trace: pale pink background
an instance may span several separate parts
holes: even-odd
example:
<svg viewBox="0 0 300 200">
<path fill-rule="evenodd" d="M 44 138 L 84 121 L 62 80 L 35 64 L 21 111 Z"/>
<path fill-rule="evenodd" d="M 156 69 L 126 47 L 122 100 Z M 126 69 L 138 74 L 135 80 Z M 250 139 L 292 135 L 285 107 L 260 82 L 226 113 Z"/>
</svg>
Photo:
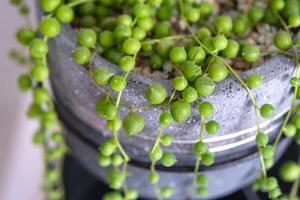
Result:
<svg viewBox="0 0 300 200">
<path fill-rule="evenodd" d="M 25 72 L 25 69 L 20 68 L 13 62 L 9 60 L 7 55 L 10 48 L 14 47 L 18 47 L 14 39 L 16 28 L 23 24 L 23 19 L 18 16 L 17 10 L 9 5 L 9 0 L 0 0 L 0 75 L 0 200 L 39 200 L 44 199 L 40 191 L 42 172 L 43 167 L 42 156 L 40 148 L 32 145 L 31 140 L 32 134 L 37 127 L 36 123 L 32 121 L 28 121 L 25 116 L 25 112 L 31 98 L 30 94 L 21 94 L 17 89 L 16 81 L 18 74 Z M 23 0 L 33 5 L 34 0 Z"/>
</svg>

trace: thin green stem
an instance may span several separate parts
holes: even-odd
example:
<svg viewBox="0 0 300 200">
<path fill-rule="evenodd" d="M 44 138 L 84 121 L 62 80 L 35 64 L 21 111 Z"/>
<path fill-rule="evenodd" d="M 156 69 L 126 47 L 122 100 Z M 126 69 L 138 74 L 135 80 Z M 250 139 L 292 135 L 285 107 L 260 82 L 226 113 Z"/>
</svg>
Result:
<svg viewBox="0 0 300 200">
<path fill-rule="evenodd" d="M 124 179 L 124 182 L 122 187 L 125 194 L 125 200 L 127 199 L 126 195 L 127 191 L 126 179 L 127 173 L 127 167 L 128 163 L 130 160 L 130 158 L 124 149 L 119 140 L 119 131 L 115 131 L 114 129 L 113 134 L 114 138 L 116 142 L 117 147 L 121 154 L 124 159 L 124 162 L 122 168 L 122 175 Z M 116 107 L 117 111 L 119 111 L 119 107 L 120 105 L 121 99 L 124 89 L 120 90 L 122 91 L 119 91 L 117 96 L 116 103 Z M 127 79 L 130 73 L 130 71 L 129 71 L 125 73 L 124 78 L 127 83 Z M 135 53 L 134 58 L 136 58 L 137 54 L 136 55 Z"/>
<path fill-rule="evenodd" d="M 244 82 L 236 71 L 222 58 L 217 55 L 213 52 L 210 51 L 197 37 L 194 33 L 192 28 L 186 20 L 185 21 L 183 5 L 182 0 L 179 0 L 180 3 L 181 15 L 182 20 L 185 22 L 189 31 L 197 43 L 204 49 L 212 56 L 215 58 L 216 58 L 223 62 L 224 64 L 230 71 L 240 83 L 244 88 L 248 94 L 252 103 L 254 109 L 256 120 L 257 133 L 261 132 L 260 131 L 260 125 L 259 121 L 260 117 L 256 102 L 254 96 L 245 82 Z M 263 159 L 260 159 L 261 168 L 263 172 L 263 174 L 267 174 L 265 166 L 264 161 Z M 259 148 L 260 157 L 261 155 L 260 149 Z"/>
<path fill-rule="evenodd" d="M 123 148 L 119 141 L 118 131 L 114 131 L 114 137 L 117 143 L 118 148 L 123 156 L 124 157 L 125 163 L 129 161 L 130 159 L 129 157 Z M 122 89 L 118 94 L 118 96 L 116 102 L 116 107 L 118 111 L 119 109 L 119 107 L 123 91 Z M 126 73 L 124 77 L 126 82 L 127 80 L 127 79 L 130 73 L 130 71 L 129 71 L 127 72 Z M 133 57 L 136 58 L 136 55 Z"/>
<path fill-rule="evenodd" d="M 154 184 L 155 192 L 157 200 L 163 200 L 163 199 L 160 193 L 160 189 L 158 183 L 157 182 Z M 155 166 L 156 162 L 152 162 L 151 165 L 150 170 L 152 171 L 150 172 L 156 173 L 156 171 Z"/>
<path fill-rule="evenodd" d="M 274 144 L 274 145 L 275 150 L 283 134 L 284 128 L 287 124 L 294 108 L 295 106 L 296 98 L 297 96 L 298 88 L 297 86 L 294 90 L 294 93 L 290 108 L 289 109 L 287 114 L 282 125 L 276 138 Z M 298 78 L 299 74 L 299 60 L 297 51 L 297 47 L 294 45 L 292 45 L 293 53 L 294 53 L 295 63 L 295 73 Z M 291 34 L 289 29 L 285 22 L 282 18 L 279 13 L 276 13 L 276 15 L 279 19 L 281 23 L 284 28 L 288 33 L 291 37 Z"/>
<path fill-rule="evenodd" d="M 138 18 L 136 17 L 135 17 L 132 23 L 131 27 L 134 27 L 137 22 Z"/>
<path fill-rule="evenodd" d="M 247 84 L 243 81 L 236 71 L 222 58 L 218 56 L 211 53 L 211 55 L 223 62 L 224 64 L 234 76 L 240 83 L 246 91 L 248 94 L 250 98 L 251 102 L 252 103 L 255 114 L 256 125 L 257 129 L 257 133 L 261 132 L 260 129 L 260 116 L 258 108 L 254 96 L 250 90 L 250 89 Z M 266 175 L 267 174 L 265 166 L 264 161 L 263 159 L 260 159 L 260 164 L 264 175 Z M 199 41 L 201 46 L 204 47 L 205 47 L 202 43 L 198 40 Z M 262 156 L 260 150 L 260 157 Z M 206 50 L 208 50 L 207 47 Z"/>
<path fill-rule="evenodd" d="M 129 157 L 126 152 L 123 148 L 121 144 L 120 143 L 118 133 L 118 131 L 113 131 L 114 139 L 115 137 L 116 144 L 120 152 L 124 158 L 125 162 L 128 162 L 130 160 Z"/>
<path fill-rule="evenodd" d="M 127 166 L 129 161 L 127 160 L 125 160 L 123 164 L 122 171 L 122 177 L 124 178 L 123 189 L 124 194 L 125 192 L 124 200 L 127 200 L 127 196 L 126 194 L 128 190 L 127 185 L 125 179 L 126 181 L 127 173 Z"/>
<path fill-rule="evenodd" d="M 163 130 L 163 126 L 161 125 L 159 129 L 158 133 L 156 137 L 155 143 L 151 151 L 151 153 L 153 153 L 159 145 L 161 141 L 160 137 L 161 139 L 161 135 Z"/>
<path fill-rule="evenodd" d="M 300 181 L 300 177 L 293 183 L 292 188 L 290 192 L 290 197 L 292 198 L 296 198 L 297 196 L 297 192 L 299 191 Z"/>
<path fill-rule="evenodd" d="M 200 164 L 201 160 L 201 156 L 197 156 L 196 163 L 195 161 L 194 173 L 193 180 L 191 188 L 195 189 L 196 184 L 197 176 L 199 172 Z"/>
<path fill-rule="evenodd" d="M 92 77 L 92 72 L 90 73 L 89 71 L 90 75 L 90 79 L 92 82 L 94 86 L 96 86 L 99 90 L 101 92 L 105 94 L 107 94 L 105 95 L 111 99 L 113 99 L 114 98 L 112 94 L 107 90 L 97 84 L 96 83 Z"/>
<path fill-rule="evenodd" d="M 171 95 L 168 101 L 164 106 L 162 111 L 164 112 L 168 107 L 173 100 L 175 96 L 176 92 L 176 90 L 174 90 Z"/>
<path fill-rule="evenodd" d="M 207 74 L 208 71 L 213 63 L 213 59 L 211 59 L 208 64 L 207 67 L 206 67 L 204 72 L 203 73 L 203 74 Z"/>
<path fill-rule="evenodd" d="M 182 71 L 176 66 L 174 64 L 173 67 L 176 71 L 182 75 L 183 75 Z"/>
<path fill-rule="evenodd" d="M 290 31 L 287 25 L 283 19 L 278 12 L 275 12 L 276 17 L 278 18 L 280 22 L 283 27 L 289 34 L 290 35 L 291 35 Z"/>
<path fill-rule="evenodd" d="M 197 159 L 195 163 L 194 172 L 193 181 L 191 187 L 192 188 L 194 189 L 196 185 L 197 176 L 199 172 L 200 164 L 202 157 L 201 159 L 201 155 L 197 155 Z M 205 123 L 205 117 L 200 114 L 201 118 L 201 125 L 198 138 L 199 137 L 198 141 L 202 141 L 203 139 Z M 199 99 L 197 102 L 198 109 L 200 105 Z"/>
<path fill-rule="evenodd" d="M 158 131 L 155 142 L 150 152 L 151 155 L 159 146 L 161 142 L 161 137 L 164 126 L 162 125 L 160 125 L 159 131 Z M 165 105 L 162 110 L 162 114 L 166 110 L 174 98 L 176 93 L 176 91 L 174 90 L 171 95 L 168 101 Z M 156 196 L 158 200 L 162 200 L 163 199 L 160 193 L 160 191 L 158 183 L 156 183 L 154 184 Z M 151 162 L 151 168 L 150 166 L 151 172 L 156 173 L 155 166 L 156 162 L 154 161 Z"/>
<path fill-rule="evenodd" d="M 91 82 L 92 80 L 93 85 L 97 87 L 100 91 L 101 92 L 106 94 L 106 96 L 107 96 L 112 99 L 113 99 L 113 97 L 110 93 L 110 92 L 101 87 L 97 84 L 93 78 L 93 72 L 92 61 L 95 55 L 93 52 L 93 56 L 92 54 L 89 64 L 88 62 L 88 71 Z"/>
<path fill-rule="evenodd" d="M 294 108 L 297 94 L 298 89 L 296 86 L 294 93 L 290 108 L 288 111 L 288 112 L 285 117 L 284 121 L 279 131 L 279 132 L 276 137 L 274 144 L 273 143 L 275 150 L 280 140 L 283 135 L 284 129 L 288 122 L 291 116 L 293 109 Z"/>
<path fill-rule="evenodd" d="M 152 105 L 138 106 L 130 105 L 132 106 L 124 105 L 127 106 L 131 111 L 140 110 L 145 110 L 154 108 L 158 108 L 159 106 L 164 105 L 163 108 L 164 106 L 163 110 L 167 110 L 166 109 L 169 103 L 171 103 L 169 99 L 169 101 L 165 103 L 163 103 L 160 105 Z M 171 97 L 172 100 L 176 98 L 176 91 L 173 91 L 173 93 L 171 95 L 172 99 Z"/>
<path fill-rule="evenodd" d="M 147 40 L 141 43 L 144 44 L 152 44 L 159 43 L 164 40 L 175 40 L 186 39 L 192 37 L 191 35 L 171 35 L 173 36 L 169 36 L 157 39 Z"/>
<path fill-rule="evenodd" d="M 201 116 L 201 122 L 202 120 L 201 125 L 200 131 L 199 140 L 202 140 L 203 139 L 205 124 L 204 118 L 205 117 Z"/>
<path fill-rule="evenodd" d="M 223 62 L 225 65 L 230 71 L 237 79 L 243 87 L 244 87 L 250 98 L 252 103 L 255 110 L 256 120 L 257 131 L 260 132 L 259 118 L 259 114 L 257 108 L 255 99 L 250 89 L 247 85 L 240 77 L 236 71 L 222 58 L 217 55 L 216 55 L 207 48 L 206 47 L 197 37 L 193 32 L 193 31 L 191 27 L 187 22 L 186 24 L 188 29 L 195 40 L 200 46 L 206 50 L 209 54 Z M 183 0 L 180 0 L 181 4 L 182 3 L 181 1 Z"/>
<path fill-rule="evenodd" d="M 267 177 L 267 172 L 263 156 L 261 147 L 258 147 L 259 153 L 260 164 L 261 166 L 263 177 L 265 180 Z"/>
<path fill-rule="evenodd" d="M 161 140 L 160 140 L 163 129 L 164 126 L 160 125 L 160 127 L 158 133 L 156 137 L 155 143 L 151 151 L 151 153 L 153 153 L 159 145 Z M 175 90 L 174 90 L 171 95 L 170 98 L 167 103 L 162 110 L 162 112 L 166 112 L 165 111 L 168 107 L 170 103 L 171 103 L 175 96 L 176 92 Z"/>
<path fill-rule="evenodd" d="M 250 90 L 250 89 L 247 84 L 243 81 L 235 70 L 223 59 L 219 57 L 218 57 L 225 65 L 240 83 L 244 88 L 248 94 L 251 100 L 252 104 L 253 105 L 256 117 L 256 124 L 258 134 L 260 131 L 260 122 L 259 124 L 260 116 L 259 111 L 257 106 L 256 101 L 253 94 Z"/>
<path fill-rule="evenodd" d="M 79 1 L 72 2 L 68 4 L 67 5 L 67 6 L 72 7 L 74 7 L 83 3 L 92 2 L 96 1 L 94 0 L 77 0 Z"/>
<path fill-rule="evenodd" d="M 158 132 L 155 143 L 151 151 L 152 154 L 160 144 L 161 139 L 160 141 L 160 139 L 163 128 L 163 126 L 160 126 L 159 132 Z M 159 186 L 157 182 L 154 185 L 155 189 L 155 193 L 158 200 L 162 200 L 162 198 L 160 192 Z M 151 162 L 151 166 L 150 168 L 151 172 L 156 173 L 155 166 L 156 162 L 154 161 Z"/>
<path fill-rule="evenodd" d="M 118 108 L 120 104 L 121 99 L 123 91 L 122 89 L 118 94 L 118 96 L 116 102 L 116 107 Z M 128 77 L 130 73 L 130 72 L 126 72 L 125 77 L 124 75 L 125 80 L 126 82 Z"/>
<path fill-rule="evenodd" d="M 187 22 L 187 27 L 195 40 L 199 45 L 207 51 L 210 55 L 224 63 L 224 64 L 230 71 L 234 76 L 240 83 L 245 89 L 248 94 L 250 98 L 255 111 L 256 119 L 257 132 L 260 132 L 259 117 L 259 113 L 257 109 L 257 105 L 254 96 L 250 90 L 250 89 L 247 84 L 243 81 L 236 71 L 222 58 L 212 52 L 204 45 L 203 44 L 197 37 L 193 32 L 192 28 L 191 27 Z"/>
<path fill-rule="evenodd" d="M 161 125 L 160 126 L 158 133 L 156 137 L 155 143 L 151 151 L 151 153 L 153 153 L 159 145 L 161 141 L 162 140 L 160 140 L 163 129 L 163 127 L 165 126 Z M 169 105 L 172 101 L 176 93 L 176 91 L 174 90 L 171 95 L 170 98 L 167 103 L 162 110 L 162 112 L 166 112 L 165 111 L 168 107 Z"/>
<path fill-rule="evenodd" d="M 266 56 L 276 54 L 280 54 L 285 55 L 291 57 L 295 58 L 294 57 L 294 54 L 290 52 L 281 50 L 277 50 L 273 51 L 270 51 L 266 52 L 263 54 L 262 55 L 262 56 Z"/>
<path fill-rule="evenodd" d="M 124 182 L 122 188 L 123 188 L 123 192 L 126 194 L 127 190 L 126 179 L 127 169 L 127 165 L 130 160 L 130 158 L 124 149 L 119 140 L 119 138 L 118 131 L 113 131 L 113 133 L 116 143 L 117 147 L 119 150 L 124 159 L 124 161 L 122 169 L 122 175 L 124 179 Z M 118 96 L 116 102 L 116 107 L 118 111 L 123 91 L 122 89 L 118 94 Z M 130 73 L 130 72 L 126 72 L 125 77 L 124 75 L 125 80 L 126 82 L 128 77 Z M 127 199 L 126 195 L 125 196 L 125 200 Z"/>
</svg>

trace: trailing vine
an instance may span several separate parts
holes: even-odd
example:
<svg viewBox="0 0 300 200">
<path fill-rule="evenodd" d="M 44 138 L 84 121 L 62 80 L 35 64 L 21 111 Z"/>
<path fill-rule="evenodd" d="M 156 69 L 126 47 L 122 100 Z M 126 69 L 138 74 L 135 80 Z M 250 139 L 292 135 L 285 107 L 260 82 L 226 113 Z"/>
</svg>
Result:
<svg viewBox="0 0 300 200">
<path fill-rule="evenodd" d="M 63 129 L 56 114 L 54 104 L 46 84 L 49 74 L 47 57 L 48 53 L 48 39 L 58 36 L 61 30 L 61 24 L 71 24 L 77 31 L 77 46 L 72 52 L 72 57 L 75 63 L 86 67 L 92 82 L 99 90 L 102 96 L 96 103 L 95 110 L 98 116 L 106 121 L 107 127 L 112 135 L 99 145 L 99 154 L 97 161 L 101 167 L 107 167 L 107 182 L 113 191 L 104 195 L 103 200 L 133 200 L 139 197 L 138 190 L 127 187 L 126 180 L 129 175 L 128 166 L 131 160 L 130 155 L 123 146 L 120 135 L 124 133 L 129 137 L 134 137 L 143 131 L 146 122 L 141 112 L 146 109 L 159 108 L 161 112 L 158 119 L 159 125 L 155 140 L 148 152 L 150 162 L 148 179 L 153 188 L 158 200 L 172 198 L 175 189 L 168 185 L 161 187 L 159 183 L 159 172 L 155 169 L 158 162 L 167 168 L 176 165 L 177 160 L 176 155 L 168 151 L 168 147 L 173 143 L 172 133 L 165 133 L 165 128 L 174 124 L 183 124 L 189 119 L 194 105 L 198 110 L 199 133 L 193 146 L 195 157 L 194 174 L 190 184 L 191 192 L 189 198 L 194 198 L 194 194 L 204 198 L 208 193 L 206 186 L 209 180 L 204 171 L 200 171 L 201 164 L 208 167 L 214 164 L 215 157 L 208 144 L 204 142 L 205 134 L 212 135 L 217 134 L 222 127 L 216 120 L 209 120 L 214 114 L 215 106 L 205 98 L 212 96 L 218 84 L 227 78 L 229 74 L 236 78 L 247 94 L 251 102 L 255 116 L 256 136 L 255 142 L 257 146 L 261 172 L 257 179 L 253 184 L 253 189 L 268 193 L 270 199 L 291 200 L 297 199 L 297 193 L 300 183 L 300 162 L 287 161 L 281 168 L 280 175 L 284 181 L 293 183 L 290 194 L 283 196 L 277 178 L 268 176 L 267 170 L 273 166 L 278 144 L 283 135 L 294 138 L 300 145 L 300 104 L 296 105 L 296 100 L 300 97 L 299 58 L 297 49 L 300 45 L 300 38 L 292 39 L 300 24 L 300 3 L 296 0 L 271 0 L 262 7 L 258 4 L 252 5 L 246 14 L 236 11 L 234 20 L 227 13 L 213 16 L 213 7 L 208 1 L 176 0 L 80 0 L 63 2 L 59 0 L 40 0 L 40 6 L 46 15 L 40 20 L 38 27 L 34 30 L 28 16 L 30 8 L 21 0 L 10 0 L 25 17 L 26 26 L 17 32 L 17 41 L 28 48 L 28 53 L 24 54 L 18 50 L 13 50 L 10 55 L 18 63 L 30 66 L 27 72 L 19 77 L 20 91 L 31 91 L 33 95 L 33 102 L 28 111 L 28 117 L 39 119 L 40 127 L 32 140 L 43 147 L 45 155 L 45 180 L 44 189 L 48 199 L 64 199 L 63 185 L 61 179 L 61 166 L 66 149 L 62 135 Z M 248 64 L 252 64 L 262 59 L 260 48 L 246 41 L 249 30 L 264 22 L 271 26 L 276 26 L 280 23 L 283 29 L 274 34 L 273 44 L 279 50 L 262 53 L 269 54 L 281 54 L 291 57 L 295 60 L 295 72 L 290 81 L 293 91 L 293 95 L 290 107 L 285 117 L 274 142 L 269 141 L 269 136 L 260 129 L 261 118 L 271 119 L 276 111 L 272 104 L 266 103 L 259 107 L 252 91 L 259 88 L 263 83 L 263 75 L 251 73 L 245 79 L 239 75 L 231 61 L 239 59 Z M 131 71 L 150 66 L 152 72 L 163 72 L 168 65 L 172 68 L 167 70 L 168 78 L 172 79 L 173 90 L 169 93 L 161 84 L 152 84 L 147 87 L 144 97 L 150 104 L 142 107 L 126 104 L 122 99 Z M 119 66 L 120 70 L 114 73 L 108 66 L 93 66 L 92 61 L 98 54 Z M 121 106 L 128 110 L 126 116 L 122 116 L 119 112 Z M 289 121 L 294 111 L 296 115 Z"/>
</svg>

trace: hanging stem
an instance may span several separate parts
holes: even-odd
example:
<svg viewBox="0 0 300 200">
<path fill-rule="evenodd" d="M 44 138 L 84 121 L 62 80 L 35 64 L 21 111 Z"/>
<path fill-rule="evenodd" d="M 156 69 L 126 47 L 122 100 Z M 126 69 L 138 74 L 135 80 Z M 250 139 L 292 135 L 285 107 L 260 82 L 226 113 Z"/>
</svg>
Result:
<svg viewBox="0 0 300 200">
<path fill-rule="evenodd" d="M 300 182 L 300 178 L 297 179 L 299 180 L 297 180 L 293 183 L 292 188 L 290 192 L 290 197 L 293 198 L 297 197 L 297 193 L 299 189 Z"/>
<path fill-rule="evenodd" d="M 197 156 L 196 163 L 195 161 L 194 173 L 192 185 L 192 188 L 195 188 L 197 178 L 198 172 L 199 174 L 200 163 L 202 158 L 200 157 L 202 156 Z"/>
<path fill-rule="evenodd" d="M 267 177 L 267 172 L 263 156 L 261 147 L 258 147 L 259 153 L 260 163 L 262 171 L 263 178 L 266 179 Z"/>
<path fill-rule="evenodd" d="M 243 81 L 236 71 L 222 58 L 217 55 L 216 55 L 207 48 L 203 44 L 197 37 L 193 32 L 192 28 L 191 27 L 187 22 L 187 28 L 188 28 L 196 42 L 210 54 L 210 55 L 224 63 L 224 64 L 230 71 L 234 76 L 240 83 L 244 88 L 248 94 L 253 105 L 256 117 L 256 122 L 257 132 L 260 132 L 259 115 L 259 113 L 257 109 L 257 105 L 254 96 L 250 90 L 250 89 L 247 84 Z"/>
<path fill-rule="evenodd" d="M 159 131 L 156 137 L 155 143 L 151 151 L 151 153 L 153 153 L 159 145 L 161 140 L 160 139 L 162 133 L 163 127 L 164 126 L 160 126 Z"/>
<path fill-rule="evenodd" d="M 297 86 L 294 90 L 294 93 L 290 108 L 289 109 L 287 114 L 282 125 L 276 138 L 274 144 L 275 150 L 283 134 L 284 128 L 287 124 L 291 116 L 293 110 L 295 106 L 296 99 L 298 90 L 298 88 Z M 295 63 L 295 73 L 298 79 L 299 69 L 299 60 L 296 46 L 294 45 L 292 45 L 293 53 L 294 53 Z M 290 30 L 289 29 L 285 22 L 282 18 L 279 13 L 276 12 L 276 15 L 280 21 L 285 30 L 287 31 L 290 36 L 291 36 Z"/>
<path fill-rule="evenodd" d="M 126 167 L 127 165 L 127 161 L 128 163 L 130 159 L 126 152 L 122 146 L 119 141 L 119 136 L 117 131 L 114 131 L 114 137 L 117 143 L 118 148 L 123 156 L 125 161 Z M 116 107 L 118 111 L 119 109 L 119 107 L 121 99 L 123 92 L 123 90 L 121 90 L 118 94 L 116 102 Z M 130 71 L 126 72 L 124 77 L 126 82 L 127 82 L 128 77 L 130 73 Z M 137 54 L 135 54 L 134 57 L 135 60 L 137 55 Z"/>
<path fill-rule="evenodd" d="M 224 63 L 224 64 L 230 71 L 245 89 L 249 96 L 253 106 L 255 113 L 256 118 L 256 122 L 257 132 L 260 132 L 259 113 L 257 109 L 257 105 L 254 96 L 247 85 L 240 77 L 236 71 L 222 58 L 217 55 L 213 52 L 210 51 L 197 37 L 194 33 L 191 26 L 187 23 L 185 18 L 184 16 L 184 12 L 182 0 L 179 0 L 181 12 L 181 17 L 184 22 L 185 22 L 188 29 L 192 36 L 199 45 L 204 49 L 212 56 L 217 59 L 218 59 Z M 265 166 L 263 159 L 260 159 L 261 168 L 263 172 L 264 176 L 268 175 L 267 174 Z M 259 150 L 260 156 L 262 156 L 261 154 L 260 147 Z"/>
<path fill-rule="evenodd" d="M 160 144 L 160 141 L 162 140 L 160 140 L 163 128 L 162 124 L 159 129 L 159 131 L 157 135 L 155 143 L 151 151 L 152 154 Z M 155 193 L 158 200 L 162 200 L 158 183 L 155 183 L 154 185 L 155 189 Z M 156 162 L 154 161 L 152 161 L 151 164 L 151 172 L 156 173 L 155 166 Z"/>
<path fill-rule="evenodd" d="M 195 164 L 194 171 L 194 175 L 192 185 L 192 186 L 190 187 L 195 188 L 197 176 L 199 172 L 200 164 L 202 157 L 201 159 L 201 155 L 197 155 L 197 158 Z M 205 124 L 205 120 L 204 116 L 201 115 L 201 125 L 199 135 L 199 140 L 197 141 L 201 141 L 203 140 L 204 130 Z M 199 108 L 200 103 L 201 102 L 197 101 L 197 105 Z"/>
<path fill-rule="evenodd" d="M 128 163 L 130 160 L 130 158 L 124 149 L 119 140 L 119 136 L 118 131 L 113 131 L 113 133 L 116 143 L 117 147 L 122 155 L 124 159 L 124 161 L 122 169 L 122 175 L 124 179 L 123 187 L 123 191 L 125 194 L 125 200 L 127 199 L 126 194 L 128 189 L 127 186 L 126 181 L 127 167 Z M 124 89 L 118 93 L 118 95 L 116 101 L 116 107 L 118 111 L 121 99 Z M 126 82 L 127 82 L 128 77 L 130 73 L 130 71 L 126 72 L 124 77 Z M 137 54 L 136 55 L 135 53 L 134 58 L 136 58 Z"/>
<path fill-rule="evenodd" d="M 155 192 L 157 200 L 163 200 L 162 196 L 161 196 L 159 187 L 158 183 L 156 183 L 154 184 L 155 190 Z M 153 162 L 151 164 L 151 170 L 150 168 L 151 172 L 156 173 L 155 164 L 157 163 Z"/>
<path fill-rule="evenodd" d="M 61 194 L 63 199 L 64 195 L 64 187 L 62 178 L 62 174 L 63 162 L 64 157 L 55 160 L 54 166 L 52 169 L 51 165 L 53 161 L 48 161 L 47 158 L 47 152 L 51 151 L 51 148 L 47 140 L 47 136 L 50 132 L 54 131 L 42 125 L 41 130 L 44 135 L 44 139 L 42 145 L 43 150 L 44 154 L 45 169 L 46 173 L 49 170 L 57 170 L 59 174 L 60 178 L 58 182 L 52 183 L 51 182 L 49 186 L 47 182 L 46 192 L 48 192 L 52 190 L 58 190 Z M 47 101 L 46 106 L 47 111 L 54 111 L 55 109 L 54 103 L 53 102 L 51 98 L 48 103 Z M 46 55 L 41 58 L 42 63 L 44 66 L 48 66 L 47 63 L 47 57 Z M 38 83 L 42 86 L 39 87 L 45 87 L 45 82 L 40 82 Z M 57 125 L 61 131 L 62 128 L 60 127 L 62 127 L 60 123 L 57 123 Z M 47 44 L 48 39 L 49 38 L 45 37 L 43 39 Z M 64 145 L 62 144 L 54 144 L 57 145 L 53 148 L 58 148 L 59 145 Z"/>
<path fill-rule="evenodd" d="M 123 91 L 122 89 L 118 94 L 118 95 L 117 99 L 116 104 L 117 109 L 119 106 Z M 130 72 L 127 72 L 125 75 L 125 81 L 127 81 L 128 76 Z"/>
<path fill-rule="evenodd" d="M 258 109 L 254 96 L 250 90 L 250 89 L 247 84 L 243 81 L 235 70 L 223 59 L 219 57 L 217 57 L 218 59 L 222 61 L 225 65 L 240 83 L 244 88 L 248 94 L 251 100 L 252 104 L 253 105 L 256 117 L 256 122 L 257 132 L 260 132 L 260 125 L 259 121 L 260 117 Z"/>
<path fill-rule="evenodd" d="M 152 148 L 150 153 L 153 153 L 159 146 L 161 141 L 161 137 L 164 126 L 162 125 L 160 125 L 159 131 L 158 131 L 155 142 Z M 162 113 L 165 112 L 165 111 L 173 100 L 175 96 L 176 92 L 175 90 L 174 90 L 171 95 L 170 98 L 163 108 L 162 111 Z M 160 191 L 158 183 L 156 183 L 154 184 L 156 196 L 158 200 L 162 200 L 163 199 L 160 193 Z M 151 168 L 150 166 L 151 172 L 156 173 L 155 166 L 156 164 L 157 163 L 152 161 L 151 164 Z"/>
<path fill-rule="evenodd" d="M 122 176 L 124 179 L 123 187 L 123 191 L 125 194 L 124 200 L 127 200 L 126 193 L 128 190 L 127 185 L 125 179 L 126 181 L 127 173 L 127 167 L 129 160 L 130 159 L 126 160 L 125 160 L 123 164 L 122 171 Z"/>
<path fill-rule="evenodd" d="M 113 133 L 116 143 L 117 146 L 120 151 L 120 152 L 124 158 L 124 161 L 127 162 L 129 161 L 129 157 L 126 152 L 123 148 L 121 144 L 120 143 L 118 133 L 118 131 L 114 131 Z"/>
</svg>

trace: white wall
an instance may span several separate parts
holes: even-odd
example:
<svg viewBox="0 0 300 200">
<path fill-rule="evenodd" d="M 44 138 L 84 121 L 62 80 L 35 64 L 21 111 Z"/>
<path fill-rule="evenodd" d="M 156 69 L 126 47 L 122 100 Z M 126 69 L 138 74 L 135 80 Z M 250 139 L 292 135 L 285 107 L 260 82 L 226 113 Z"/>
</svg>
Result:
<svg viewBox="0 0 300 200">
<path fill-rule="evenodd" d="M 7 55 L 9 50 L 14 47 L 19 47 L 14 40 L 14 34 L 18 27 L 23 24 L 23 19 L 18 16 L 17 10 L 9 5 L 9 0 L 0 0 L 0 87 L 0 200 L 39 200 L 43 199 L 42 194 L 40 191 L 42 171 L 43 165 L 41 153 L 41 148 L 31 145 L 31 138 L 37 124 L 28 120 L 25 116 L 26 110 L 31 98 L 30 94 L 22 94 L 18 91 L 16 82 L 17 76 L 26 71 L 17 66 L 14 62 L 10 61 Z M 31 6 L 35 0 L 26 0 Z"/>
</svg>

